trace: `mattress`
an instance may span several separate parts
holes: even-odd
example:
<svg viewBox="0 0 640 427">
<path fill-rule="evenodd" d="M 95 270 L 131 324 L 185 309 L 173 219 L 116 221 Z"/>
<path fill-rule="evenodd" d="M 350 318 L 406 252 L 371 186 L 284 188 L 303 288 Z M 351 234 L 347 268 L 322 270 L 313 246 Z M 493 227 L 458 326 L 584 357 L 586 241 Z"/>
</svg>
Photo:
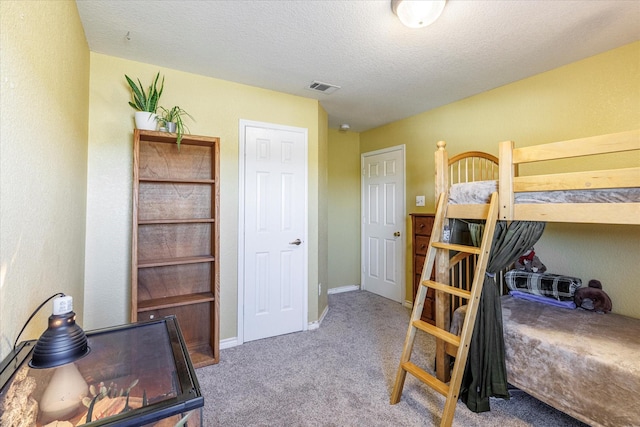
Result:
<svg viewBox="0 0 640 427">
<path fill-rule="evenodd" d="M 640 188 L 635 187 L 632 188 L 554 191 L 536 192 L 527 192 L 515 193 L 515 203 L 529 204 L 544 203 L 623 203 L 640 202 Z M 498 182 L 494 180 L 490 181 L 478 181 L 466 183 L 460 183 L 451 185 L 449 192 L 449 202 L 452 204 L 478 204 L 489 203 L 490 195 L 494 192 L 498 192 Z"/>
<path fill-rule="evenodd" d="M 503 296 L 502 303 L 506 363 L 508 382 L 544 402 L 592 426 L 640 426 L 640 341 L 640 320 L 610 313 L 602 314 L 578 309 L 574 310 Z"/>
</svg>

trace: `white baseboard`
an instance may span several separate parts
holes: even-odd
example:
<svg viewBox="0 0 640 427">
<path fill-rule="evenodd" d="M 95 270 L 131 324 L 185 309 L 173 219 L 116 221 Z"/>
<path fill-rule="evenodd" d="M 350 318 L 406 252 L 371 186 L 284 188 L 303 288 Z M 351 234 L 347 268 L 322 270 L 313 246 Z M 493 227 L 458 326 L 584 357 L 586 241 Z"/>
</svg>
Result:
<svg viewBox="0 0 640 427">
<path fill-rule="evenodd" d="M 220 340 L 219 344 L 220 346 L 220 350 L 231 348 L 239 345 L 237 337 L 232 337 L 224 340 Z M 328 313 L 329 307 L 327 306 L 324 310 L 319 320 L 314 322 L 309 322 L 307 330 L 314 330 L 319 328 L 322 322 Z"/>
<path fill-rule="evenodd" d="M 326 316 L 328 312 L 329 308 L 328 304 L 321 315 L 319 320 L 314 322 L 310 322 L 308 325 L 308 330 L 314 330 L 319 328 L 322 322 Z"/>
<path fill-rule="evenodd" d="M 411 301 L 405 300 L 403 304 L 403 306 L 409 309 L 412 309 L 413 307 L 413 302 Z"/>
<path fill-rule="evenodd" d="M 352 291 L 356 291 L 360 289 L 360 285 L 346 285 L 348 286 L 344 286 L 333 288 L 329 288 L 327 292 L 329 294 L 335 294 L 339 293 Z"/>
<path fill-rule="evenodd" d="M 232 337 L 224 340 L 220 340 L 220 349 L 222 350 L 240 345 L 238 343 L 237 337 Z M 326 316 L 329 310 L 328 304 L 325 308 L 318 321 L 310 322 L 308 325 L 308 330 L 314 330 L 319 328 L 322 322 Z M 345 286 L 337 288 L 328 289 L 328 293 L 338 293 L 359 290 L 360 286 L 358 285 L 353 285 L 349 286 Z"/>
<path fill-rule="evenodd" d="M 226 339 L 222 340 L 221 339 L 219 344 L 221 350 L 234 347 L 239 345 L 238 342 L 237 337 L 233 337 Z"/>
</svg>

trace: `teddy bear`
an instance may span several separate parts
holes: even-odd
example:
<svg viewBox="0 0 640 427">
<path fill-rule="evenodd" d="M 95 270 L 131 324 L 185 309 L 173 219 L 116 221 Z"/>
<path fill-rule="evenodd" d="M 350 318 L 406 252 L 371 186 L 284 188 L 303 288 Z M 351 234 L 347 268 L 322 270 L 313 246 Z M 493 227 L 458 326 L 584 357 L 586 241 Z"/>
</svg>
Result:
<svg viewBox="0 0 640 427">
<path fill-rule="evenodd" d="M 591 279 L 587 287 L 582 287 L 577 289 L 574 295 L 574 301 L 577 307 L 601 313 L 606 313 L 612 311 L 612 302 L 610 298 L 602 289 L 602 285 L 600 281 L 595 279 Z"/>
<path fill-rule="evenodd" d="M 535 254 L 534 248 L 531 248 L 522 255 L 519 258 L 514 264 L 515 270 L 521 270 L 529 272 L 538 273 L 544 273 L 547 269 L 545 265 L 541 261 Z"/>
</svg>

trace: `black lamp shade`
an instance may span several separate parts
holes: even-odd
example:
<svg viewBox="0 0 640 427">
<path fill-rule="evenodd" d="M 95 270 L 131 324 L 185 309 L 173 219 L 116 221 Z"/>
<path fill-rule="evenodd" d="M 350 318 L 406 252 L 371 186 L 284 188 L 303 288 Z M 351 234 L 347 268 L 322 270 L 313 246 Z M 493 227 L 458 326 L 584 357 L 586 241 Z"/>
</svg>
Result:
<svg viewBox="0 0 640 427">
<path fill-rule="evenodd" d="M 36 343 L 29 366 L 33 368 L 50 368 L 73 362 L 87 355 L 90 351 L 87 342 L 87 338 L 83 330 L 75 321 L 76 314 L 72 311 L 64 314 L 50 316 L 48 329 L 43 333 Z"/>
</svg>

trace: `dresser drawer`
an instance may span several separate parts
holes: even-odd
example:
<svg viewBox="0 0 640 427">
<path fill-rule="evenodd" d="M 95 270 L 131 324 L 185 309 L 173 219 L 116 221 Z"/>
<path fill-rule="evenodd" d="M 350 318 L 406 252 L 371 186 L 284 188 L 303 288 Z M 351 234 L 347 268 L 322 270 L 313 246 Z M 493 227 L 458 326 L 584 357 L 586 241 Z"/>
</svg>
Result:
<svg viewBox="0 0 640 427">
<path fill-rule="evenodd" d="M 430 239 L 430 237 L 428 236 L 424 236 L 416 235 L 415 237 L 415 241 L 416 247 L 414 248 L 416 256 L 417 255 L 426 255 Z"/>
<path fill-rule="evenodd" d="M 414 274 L 420 276 L 422 272 L 425 260 L 425 256 L 421 256 L 417 255 L 414 258 Z"/>
<path fill-rule="evenodd" d="M 428 217 L 415 217 L 415 226 L 414 233 L 417 235 L 425 235 L 430 236 L 432 231 L 434 218 L 430 216 Z"/>
<path fill-rule="evenodd" d="M 426 258 L 427 257 L 423 256 L 416 255 L 414 258 L 414 274 L 418 276 L 419 277 L 421 276 Z M 432 271 L 430 276 L 429 279 L 434 280 L 435 278 L 434 271 Z"/>
<path fill-rule="evenodd" d="M 429 244 L 431 234 L 434 222 L 434 214 L 412 214 L 412 221 L 413 273 L 413 291 L 414 301 L 417 292 L 420 286 L 420 280 Z M 423 312 L 421 314 L 421 320 L 434 324 L 435 303 L 434 298 L 434 289 L 429 287 L 424 304 Z M 432 271 L 429 278 L 433 280 L 433 273 Z"/>
<path fill-rule="evenodd" d="M 425 300 L 423 309 L 423 313 L 421 318 L 429 323 L 435 324 L 435 301 L 432 296 L 431 299 L 428 294 Z M 428 291 L 432 291 L 431 287 Z"/>
</svg>

